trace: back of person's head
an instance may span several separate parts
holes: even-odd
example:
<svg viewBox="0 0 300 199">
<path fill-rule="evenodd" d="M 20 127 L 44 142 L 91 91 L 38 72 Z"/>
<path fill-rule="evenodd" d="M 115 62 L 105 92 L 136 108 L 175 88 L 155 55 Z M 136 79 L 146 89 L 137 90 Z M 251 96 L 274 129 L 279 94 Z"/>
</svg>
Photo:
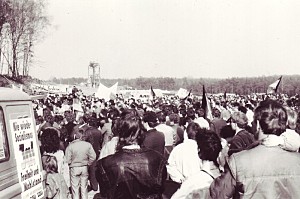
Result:
<svg viewBox="0 0 300 199">
<path fill-rule="evenodd" d="M 217 159 L 222 148 L 221 141 L 217 134 L 210 130 L 204 129 L 199 129 L 198 133 L 196 135 L 196 140 L 199 150 L 199 155 L 200 159 L 204 160 L 213 161 L 218 167 Z"/>
<path fill-rule="evenodd" d="M 170 105 L 166 105 L 163 107 L 163 111 L 166 116 L 169 116 L 172 112 L 172 107 Z"/>
<path fill-rule="evenodd" d="M 178 110 L 180 111 L 178 112 L 183 116 L 181 117 L 186 117 L 187 115 L 187 110 L 182 108 Z"/>
<path fill-rule="evenodd" d="M 97 113 L 96 112 L 92 112 L 90 116 L 91 117 L 97 118 Z"/>
<path fill-rule="evenodd" d="M 239 103 L 235 101 L 236 102 L 232 102 L 231 105 L 234 110 L 237 111 L 240 105 Z"/>
<path fill-rule="evenodd" d="M 49 107 L 43 109 L 43 113 L 44 117 L 49 116 L 47 115 L 51 115 L 51 109 L 50 111 Z"/>
<path fill-rule="evenodd" d="M 255 108 L 254 115 L 254 125 L 256 121 L 259 123 L 261 129 L 264 134 L 271 134 L 280 135 L 286 130 L 287 120 L 287 115 L 286 111 L 282 105 L 278 102 L 277 101 L 268 99 L 269 100 L 262 101 L 256 109 Z"/>
<path fill-rule="evenodd" d="M 221 113 L 217 108 L 213 108 L 212 113 L 213 113 L 213 117 L 216 118 L 220 118 Z"/>
<path fill-rule="evenodd" d="M 236 132 L 234 132 L 236 131 L 232 129 L 230 125 L 227 125 L 222 128 L 221 129 L 220 133 L 220 137 L 226 139 L 227 141 L 231 140 L 234 136 Z"/>
<path fill-rule="evenodd" d="M 248 109 L 253 111 L 253 109 L 254 109 L 252 105 L 248 103 L 248 104 L 245 105 L 246 109 L 247 107 Z"/>
<path fill-rule="evenodd" d="M 191 118 L 193 121 L 195 118 L 195 113 L 194 109 L 190 107 L 190 108 L 187 109 L 187 117 Z"/>
<path fill-rule="evenodd" d="M 171 113 L 169 116 L 169 119 L 171 123 L 178 124 L 180 119 L 179 115 L 175 113 Z"/>
<path fill-rule="evenodd" d="M 187 108 L 185 104 L 183 103 L 179 105 L 179 109 L 182 110 L 182 109 L 186 110 Z"/>
<path fill-rule="evenodd" d="M 183 126 L 182 127 L 186 125 L 187 121 L 188 120 L 184 117 L 180 117 L 179 122 L 179 126 Z"/>
<path fill-rule="evenodd" d="M 44 122 L 44 118 L 43 117 L 39 115 L 37 118 L 37 124 L 42 124 Z"/>
<path fill-rule="evenodd" d="M 248 123 L 248 119 L 245 113 L 238 111 L 234 112 L 233 112 L 231 116 L 231 122 L 236 123 L 239 128 L 245 129 Z"/>
<path fill-rule="evenodd" d="M 59 150 L 60 142 L 59 134 L 60 134 L 59 130 L 53 127 L 48 127 L 44 129 L 42 134 L 41 135 L 41 147 L 42 151 L 49 153 L 54 153 Z"/>
<path fill-rule="evenodd" d="M 197 101 L 193 103 L 193 107 L 195 110 L 201 108 L 201 103 L 198 101 Z"/>
<path fill-rule="evenodd" d="M 107 119 L 108 115 L 108 110 L 104 108 L 102 109 L 101 110 L 99 114 L 99 117 L 102 117 Z"/>
<path fill-rule="evenodd" d="M 75 120 L 74 114 L 69 110 L 67 110 L 64 112 L 64 116 L 67 122 L 71 122 Z"/>
<path fill-rule="evenodd" d="M 180 113 L 179 112 L 179 111 L 176 105 L 172 105 L 172 112 L 176 114 Z"/>
<path fill-rule="evenodd" d="M 157 113 L 156 113 L 158 120 L 160 123 L 165 123 L 166 121 L 166 115 L 161 111 Z"/>
<path fill-rule="evenodd" d="M 119 121 L 117 130 L 118 130 L 119 137 L 119 141 L 117 149 L 121 149 L 122 147 L 127 145 L 136 144 L 140 145 L 142 142 L 144 137 L 144 132 L 146 132 L 146 130 L 142 123 L 140 118 L 136 110 L 134 109 L 125 109 L 122 113 Z"/>
<path fill-rule="evenodd" d="M 227 109 L 227 102 L 226 101 L 222 101 L 221 104 L 222 107 L 226 109 Z"/>
<path fill-rule="evenodd" d="M 92 113 L 86 113 L 82 116 L 81 116 L 84 123 L 87 123 L 89 118 L 91 117 Z M 93 111 L 93 113 L 94 113 L 94 112 Z"/>
<path fill-rule="evenodd" d="M 243 106 L 239 106 L 238 111 L 239 111 L 245 114 L 247 113 L 247 108 Z"/>
<path fill-rule="evenodd" d="M 49 115 L 44 116 L 46 122 L 48 122 L 52 125 L 53 125 L 55 120 L 54 119 L 54 118 L 51 114 Z"/>
<path fill-rule="evenodd" d="M 115 108 L 111 109 L 110 109 L 108 113 L 108 118 L 112 120 L 114 120 L 119 117 L 120 114 L 119 111 Z"/>
<path fill-rule="evenodd" d="M 56 157 L 52 155 L 43 155 L 42 158 L 42 162 L 43 170 L 47 171 L 45 172 L 48 173 L 58 173 L 58 166 Z"/>
<path fill-rule="evenodd" d="M 191 139 L 195 140 L 196 139 L 196 135 L 200 128 L 200 127 L 197 123 L 193 122 L 189 123 L 186 130 L 188 138 Z"/>
<path fill-rule="evenodd" d="M 88 121 L 88 124 L 89 126 L 98 128 L 99 124 L 99 122 L 97 118 L 93 117 L 89 117 L 87 123 Z"/>
<path fill-rule="evenodd" d="M 148 123 L 149 127 L 154 128 L 158 123 L 157 124 L 158 120 L 156 113 L 153 111 L 146 111 L 143 116 L 143 121 L 146 123 Z"/>
<path fill-rule="evenodd" d="M 55 115 L 54 117 L 54 121 L 57 123 L 61 123 L 63 121 L 64 117 L 61 115 Z"/>
</svg>

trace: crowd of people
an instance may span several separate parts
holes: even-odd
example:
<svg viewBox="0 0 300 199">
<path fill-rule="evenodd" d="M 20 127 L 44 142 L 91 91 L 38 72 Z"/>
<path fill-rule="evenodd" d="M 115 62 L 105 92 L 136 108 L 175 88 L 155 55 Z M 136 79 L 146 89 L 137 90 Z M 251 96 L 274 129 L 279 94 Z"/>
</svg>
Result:
<svg viewBox="0 0 300 199">
<path fill-rule="evenodd" d="M 81 91 L 74 89 L 72 93 L 63 95 L 53 94 L 44 99 L 33 101 L 34 108 L 43 166 L 46 174 L 46 194 L 48 198 L 61 198 L 86 199 L 90 191 L 98 193 L 99 198 L 116 199 L 207 198 L 300 198 L 300 156 L 299 152 L 300 142 L 300 119 L 298 109 L 293 100 L 285 96 L 268 96 L 263 98 L 255 96 L 236 96 L 228 98 L 221 96 L 209 96 L 212 118 L 207 117 L 208 111 L 199 98 L 191 96 L 185 99 L 180 99 L 175 96 L 167 96 L 160 98 L 151 98 L 147 102 L 132 98 L 125 99 L 121 96 L 117 96 L 113 99 L 107 101 L 91 96 L 84 95 Z"/>
</svg>

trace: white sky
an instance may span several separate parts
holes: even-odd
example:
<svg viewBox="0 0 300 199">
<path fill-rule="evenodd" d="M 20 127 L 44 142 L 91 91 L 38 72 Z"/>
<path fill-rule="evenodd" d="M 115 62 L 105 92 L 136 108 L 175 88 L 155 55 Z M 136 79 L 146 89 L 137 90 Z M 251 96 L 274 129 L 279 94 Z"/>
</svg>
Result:
<svg viewBox="0 0 300 199">
<path fill-rule="evenodd" d="M 44 40 L 36 46 L 35 51 L 36 60 L 30 74 L 41 79 L 47 79 L 51 77 L 87 77 L 89 61 L 94 61 L 100 64 L 102 78 L 165 77 L 214 77 L 218 78 L 291 74 L 300 74 L 300 0 L 290 0 L 117 0 L 49 0 L 48 12 L 51 17 L 52 26 L 50 27 Z"/>
</svg>

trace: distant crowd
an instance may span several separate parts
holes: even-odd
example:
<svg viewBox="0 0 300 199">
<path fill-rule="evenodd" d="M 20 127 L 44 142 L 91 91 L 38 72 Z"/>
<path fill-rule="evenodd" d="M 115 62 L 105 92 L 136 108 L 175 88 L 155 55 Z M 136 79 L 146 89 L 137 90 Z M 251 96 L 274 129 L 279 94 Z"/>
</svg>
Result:
<svg viewBox="0 0 300 199">
<path fill-rule="evenodd" d="M 46 194 L 48 198 L 88 198 L 88 192 L 98 193 L 96 197 L 113 199 L 208 198 L 300 198 L 300 154 L 298 153 L 300 145 L 300 137 L 299 96 L 290 97 L 283 95 L 213 96 L 207 96 L 207 101 L 191 95 L 182 100 L 178 96 L 150 97 L 148 101 L 143 101 L 132 97 L 126 99 L 121 95 L 114 96 L 114 99 L 106 100 L 86 95 L 75 87 L 70 94 L 49 94 L 46 98 L 33 101 L 37 129 L 46 181 Z"/>
</svg>

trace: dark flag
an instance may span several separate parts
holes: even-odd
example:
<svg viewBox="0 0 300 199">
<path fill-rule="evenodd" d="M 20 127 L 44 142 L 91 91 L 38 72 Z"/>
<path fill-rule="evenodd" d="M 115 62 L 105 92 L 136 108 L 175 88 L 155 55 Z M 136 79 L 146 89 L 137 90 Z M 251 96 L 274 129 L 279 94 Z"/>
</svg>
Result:
<svg viewBox="0 0 300 199">
<path fill-rule="evenodd" d="M 267 93 L 268 94 L 276 93 L 281 82 L 282 78 L 282 75 L 280 78 L 268 86 Z"/>
<path fill-rule="evenodd" d="M 190 97 L 192 90 L 191 88 L 188 94 L 183 100 L 185 100 L 189 97 Z"/>
<path fill-rule="evenodd" d="M 205 88 L 204 84 L 203 86 L 203 90 L 202 103 L 201 107 L 204 109 L 205 113 L 205 118 L 210 120 L 211 121 L 213 119 L 211 105 L 210 106 L 210 101 L 208 99 L 206 95 Z"/>
<path fill-rule="evenodd" d="M 151 95 L 153 99 L 154 99 L 156 95 L 151 85 Z"/>
</svg>

